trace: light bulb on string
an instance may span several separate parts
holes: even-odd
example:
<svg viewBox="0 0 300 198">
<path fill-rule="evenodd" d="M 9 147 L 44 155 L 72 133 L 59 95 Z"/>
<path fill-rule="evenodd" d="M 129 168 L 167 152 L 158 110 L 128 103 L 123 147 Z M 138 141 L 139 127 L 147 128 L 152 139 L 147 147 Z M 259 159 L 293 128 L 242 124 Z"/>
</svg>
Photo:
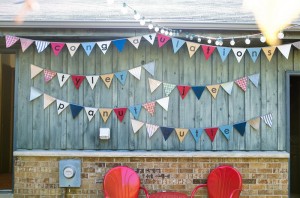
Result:
<svg viewBox="0 0 300 198">
<path fill-rule="evenodd" d="M 170 31 L 169 34 L 169 36 L 173 36 L 173 31 Z"/>
<path fill-rule="evenodd" d="M 188 39 L 189 38 L 189 34 L 187 33 L 185 37 Z"/>
<path fill-rule="evenodd" d="M 127 14 L 128 12 L 127 6 L 126 3 L 123 3 L 123 5 L 121 9 L 121 11 L 123 14 Z"/>
<path fill-rule="evenodd" d="M 160 30 L 161 35 L 162 34 L 166 31 L 162 28 L 161 30 Z"/>
<path fill-rule="evenodd" d="M 164 33 L 166 36 L 169 35 L 169 31 L 167 30 L 166 29 Z"/>
<path fill-rule="evenodd" d="M 201 38 L 199 37 L 198 36 L 197 40 L 200 44 L 201 41 Z"/>
<path fill-rule="evenodd" d="M 215 45 L 217 45 L 218 47 L 219 43 L 219 40 L 218 39 L 215 41 Z"/>
<path fill-rule="evenodd" d="M 154 26 L 153 25 L 151 21 L 148 25 L 148 27 L 150 30 L 153 29 Z"/>
<path fill-rule="evenodd" d="M 140 25 L 144 26 L 145 24 L 145 18 L 143 16 L 142 19 L 140 21 Z"/>
<path fill-rule="evenodd" d="M 262 36 L 261 35 L 260 40 L 263 44 L 264 43 L 266 42 L 266 37 Z"/>
<path fill-rule="evenodd" d="M 223 41 L 221 37 L 219 39 L 219 45 L 222 46 L 223 45 Z"/>
<path fill-rule="evenodd" d="M 212 40 L 209 38 L 208 37 L 207 43 L 210 44 L 211 44 Z"/>
<path fill-rule="evenodd" d="M 248 46 L 251 42 L 249 38 L 248 36 L 245 40 L 245 42 Z"/>
<path fill-rule="evenodd" d="M 192 40 L 193 40 L 194 36 L 193 38 L 193 35 L 190 35 L 189 39 Z"/>
<path fill-rule="evenodd" d="M 233 37 L 230 42 L 230 45 L 233 46 L 235 45 L 235 41 Z"/>
<path fill-rule="evenodd" d="M 157 26 L 154 28 L 155 32 L 158 32 L 159 31 L 159 27 Z"/>
<path fill-rule="evenodd" d="M 281 30 L 278 34 L 278 38 L 281 39 L 285 38 L 284 37 L 284 34 Z"/>
<path fill-rule="evenodd" d="M 138 13 L 136 12 L 138 11 L 134 11 L 134 18 L 135 20 L 139 20 L 140 18 L 140 14 Z"/>
</svg>

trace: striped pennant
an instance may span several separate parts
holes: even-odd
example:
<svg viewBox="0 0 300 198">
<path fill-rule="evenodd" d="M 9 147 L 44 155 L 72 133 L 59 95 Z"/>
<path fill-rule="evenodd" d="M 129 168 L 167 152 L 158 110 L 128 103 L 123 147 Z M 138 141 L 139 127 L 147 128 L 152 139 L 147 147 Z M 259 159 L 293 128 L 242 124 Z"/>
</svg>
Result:
<svg viewBox="0 0 300 198">
<path fill-rule="evenodd" d="M 6 48 L 8 48 L 15 44 L 19 39 L 19 37 L 11 36 L 12 35 L 7 35 L 5 36 L 6 42 Z"/>
<path fill-rule="evenodd" d="M 35 42 L 38 53 L 40 53 L 45 50 L 50 43 L 51 42 L 44 41 L 40 41 L 36 40 Z"/>
<path fill-rule="evenodd" d="M 149 124 L 146 123 L 146 128 L 150 139 L 152 137 L 155 132 L 156 132 L 159 127 L 160 126 Z"/>
<path fill-rule="evenodd" d="M 272 127 L 272 114 L 270 113 L 268 114 L 267 114 L 263 116 L 261 116 L 261 119 L 270 127 Z"/>
</svg>

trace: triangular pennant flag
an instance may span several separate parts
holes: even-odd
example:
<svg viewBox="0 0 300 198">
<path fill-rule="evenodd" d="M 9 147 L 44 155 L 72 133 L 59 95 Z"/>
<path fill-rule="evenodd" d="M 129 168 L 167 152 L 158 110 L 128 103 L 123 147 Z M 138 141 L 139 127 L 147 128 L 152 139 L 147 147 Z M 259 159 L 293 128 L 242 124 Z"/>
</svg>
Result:
<svg viewBox="0 0 300 198">
<path fill-rule="evenodd" d="M 176 86 L 177 85 L 167 83 L 163 83 L 163 85 L 165 92 L 166 96 L 169 96 L 172 91 L 173 91 Z"/>
<path fill-rule="evenodd" d="M 206 59 L 207 60 L 208 60 L 210 56 L 211 56 L 214 51 L 216 47 L 215 46 L 201 45 L 204 55 Z"/>
<path fill-rule="evenodd" d="M 188 129 L 180 128 L 175 128 L 175 130 L 180 141 L 180 142 L 184 142 L 183 141 L 186 136 L 188 132 Z"/>
<path fill-rule="evenodd" d="M 81 84 L 85 78 L 85 76 L 77 75 L 72 75 L 71 78 L 72 76 L 72 80 L 76 88 L 79 89 L 79 88 Z"/>
<path fill-rule="evenodd" d="M 113 76 L 117 76 L 116 77 L 122 85 L 125 85 L 126 80 L 127 76 L 127 71 L 121 71 L 113 74 L 115 75 Z"/>
<path fill-rule="evenodd" d="M 102 118 L 104 122 L 105 124 L 108 119 L 112 111 L 112 109 L 106 108 L 100 108 L 99 111 Z"/>
<path fill-rule="evenodd" d="M 190 42 L 186 41 L 187 46 L 190 58 L 191 57 L 192 57 L 200 46 L 200 44 L 192 42 Z"/>
<path fill-rule="evenodd" d="M 65 44 L 66 43 L 56 42 L 51 42 L 51 47 L 53 51 L 53 54 L 54 52 L 55 56 L 58 56 L 61 51 L 63 48 Z"/>
<path fill-rule="evenodd" d="M 261 116 L 261 119 L 270 127 L 272 127 L 272 114 L 266 114 L 268 115 Z"/>
<path fill-rule="evenodd" d="M 165 45 L 170 38 L 170 37 L 160 34 L 157 34 L 158 44 L 159 48 Z"/>
<path fill-rule="evenodd" d="M 233 82 L 229 82 L 225 83 L 222 83 L 221 86 L 230 96 L 233 88 Z"/>
<path fill-rule="evenodd" d="M 226 138 L 228 141 L 230 138 L 230 134 L 232 133 L 233 127 L 232 125 L 226 125 L 224 126 L 220 126 L 219 128 L 220 130 Z"/>
<path fill-rule="evenodd" d="M 203 130 L 202 128 L 191 128 L 189 129 L 192 134 L 192 135 L 194 138 L 196 142 L 198 142 L 200 138 L 201 134 L 202 136 Z"/>
<path fill-rule="evenodd" d="M 159 127 L 160 126 L 150 124 L 146 124 L 146 128 L 149 136 L 149 138 L 151 138 L 155 132 L 156 132 Z"/>
<path fill-rule="evenodd" d="M 127 40 L 125 39 L 120 39 L 118 40 L 114 40 L 112 41 L 114 45 L 115 45 L 119 52 L 122 52 L 124 48 L 125 44 Z"/>
<path fill-rule="evenodd" d="M 138 37 L 134 37 L 128 38 L 128 39 L 137 50 L 138 48 L 141 40 L 141 36 L 136 36 Z"/>
<path fill-rule="evenodd" d="M 173 132 L 174 128 L 164 127 L 160 127 L 160 129 L 163 135 L 165 141 L 168 139 L 172 132 Z"/>
<path fill-rule="evenodd" d="M 37 98 L 43 94 L 39 89 L 32 87 L 31 86 L 30 95 L 30 101 L 31 101 Z"/>
<path fill-rule="evenodd" d="M 154 34 L 143 35 L 144 38 L 152 45 L 153 45 L 156 37 L 156 33 L 152 33 Z"/>
<path fill-rule="evenodd" d="M 98 47 L 99 47 L 103 54 L 107 54 L 106 53 L 111 43 L 111 41 L 100 41 L 102 42 L 97 42 Z"/>
<path fill-rule="evenodd" d="M 288 59 L 291 48 L 291 44 L 287 44 L 278 46 L 277 47 L 279 50 L 283 55 L 286 59 Z"/>
<path fill-rule="evenodd" d="M 151 93 L 157 89 L 161 84 L 163 82 L 160 81 L 149 78 L 148 77 L 150 89 Z"/>
<path fill-rule="evenodd" d="M 20 38 L 21 46 L 23 52 L 25 52 L 25 51 L 34 41 L 30 39 L 28 39 Z"/>
<path fill-rule="evenodd" d="M 133 76 L 139 80 L 140 80 L 141 72 L 141 66 L 137 67 L 136 67 L 132 69 L 128 70 Z"/>
<path fill-rule="evenodd" d="M 217 96 L 220 85 L 218 84 L 216 85 L 210 85 L 206 86 L 206 87 L 213 97 L 213 98 L 217 98 L 215 97 Z"/>
<path fill-rule="evenodd" d="M 168 111 L 169 99 L 169 97 L 164 97 L 166 98 L 162 98 L 155 101 L 163 108 L 167 111 Z"/>
<path fill-rule="evenodd" d="M 70 104 L 70 107 L 73 118 L 77 117 L 77 116 L 83 108 L 83 106 L 76 105 L 72 104 Z"/>
<path fill-rule="evenodd" d="M 132 128 L 134 133 L 137 133 L 135 132 L 139 131 L 139 129 L 145 124 L 142 122 L 137 120 L 131 119 Z"/>
<path fill-rule="evenodd" d="M 15 44 L 19 39 L 19 37 L 8 35 L 5 36 L 6 42 L 6 48 L 8 48 Z"/>
<path fill-rule="evenodd" d="M 182 99 L 184 99 L 191 87 L 189 86 L 187 86 L 177 85 L 177 88 Z"/>
<path fill-rule="evenodd" d="M 114 74 L 104 74 L 106 75 L 102 75 L 100 76 L 103 81 L 108 89 L 109 87 L 110 89 L 110 86 L 112 82 L 112 80 L 114 76 Z"/>
<path fill-rule="evenodd" d="M 258 130 L 259 130 L 260 126 L 260 117 L 256 117 L 258 118 L 254 118 L 248 121 L 249 124 L 253 129 Z"/>
<path fill-rule="evenodd" d="M 276 47 L 274 46 L 270 46 L 272 47 L 263 47 L 262 49 L 264 53 L 269 61 L 270 62 L 273 56 L 276 49 Z"/>
<path fill-rule="evenodd" d="M 249 80 L 257 87 L 258 87 L 259 79 L 260 78 L 260 74 L 258 73 L 259 74 L 255 74 L 248 76 Z"/>
<path fill-rule="evenodd" d="M 97 75 L 94 75 L 90 76 L 86 76 L 86 78 L 88 82 L 92 89 L 94 89 L 95 86 L 99 78 L 99 76 Z"/>
<path fill-rule="evenodd" d="M 119 119 L 119 120 L 121 123 L 124 118 L 127 110 L 127 108 L 115 108 L 113 109 L 115 113 L 116 114 L 118 119 Z"/>
<path fill-rule="evenodd" d="M 63 111 L 69 106 L 69 103 L 62 101 L 57 99 L 56 101 L 57 103 L 57 107 L 58 115 Z"/>
<path fill-rule="evenodd" d="M 82 45 L 82 46 L 88 56 L 90 55 L 96 43 L 94 42 L 84 42 L 80 44 Z"/>
<path fill-rule="evenodd" d="M 31 79 L 32 79 L 42 71 L 43 71 L 43 68 L 41 68 L 32 64 L 31 65 Z"/>
<path fill-rule="evenodd" d="M 293 43 L 294 47 L 297 47 L 295 48 L 300 49 L 300 41 Z"/>
<path fill-rule="evenodd" d="M 174 54 L 184 45 L 185 41 L 180 39 L 174 38 L 172 38 L 172 42 Z"/>
<path fill-rule="evenodd" d="M 44 51 L 50 43 L 51 42 L 44 41 L 40 41 L 36 40 L 35 42 L 38 53 L 40 53 Z"/>
<path fill-rule="evenodd" d="M 153 76 L 154 76 L 155 70 L 155 61 L 151 61 L 153 62 L 150 62 L 146 64 L 143 65 L 144 69 Z"/>
<path fill-rule="evenodd" d="M 70 76 L 69 74 L 57 73 L 57 75 L 60 86 L 61 88 L 63 86 Z"/>
<path fill-rule="evenodd" d="M 56 100 L 56 99 L 51 96 L 50 96 L 46 94 L 44 94 L 44 109 L 45 109 Z"/>
<path fill-rule="evenodd" d="M 238 62 L 240 62 L 244 55 L 246 50 L 246 48 L 232 48 L 233 51 L 236 58 Z"/>
<path fill-rule="evenodd" d="M 235 83 L 245 92 L 247 88 L 247 86 L 248 78 L 246 77 L 242 77 L 242 78 L 235 80 Z"/>
<path fill-rule="evenodd" d="M 245 132 L 246 123 L 248 122 L 241 122 L 243 123 L 234 124 L 233 127 L 243 136 Z"/>
<path fill-rule="evenodd" d="M 44 69 L 44 81 L 47 82 L 48 82 L 53 79 L 53 78 L 56 74 L 56 72 L 50 70 Z"/>
<path fill-rule="evenodd" d="M 133 105 L 135 106 L 131 106 L 128 108 L 136 120 L 137 119 L 138 119 L 141 109 L 142 105 Z"/>
<path fill-rule="evenodd" d="M 87 116 L 90 122 L 92 120 L 98 110 L 97 108 L 85 107 L 85 111 Z"/>
<path fill-rule="evenodd" d="M 254 63 L 255 63 L 258 57 L 261 50 L 261 48 L 247 48 L 247 52 L 248 51 L 251 58 Z"/>
<path fill-rule="evenodd" d="M 217 47 L 217 49 L 221 58 L 222 62 L 224 62 L 228 55 L 231 50 L 231 48 L 227 47 Z"/>
<path fill-rule="evenodd" d="M 216 134 L 218 130 L 217 126 L 216 128 L 206 128 L 204 129 L 206 133 L 209 137 L 212 142 L 213 142 Z"/>
<path fill-rule="evenodd" d="M 80 45 L 80 43 L 66 43 L 66 45 L 68 49 L 71 56 L 72 57 L 75 53 L 79 47 Z"/>
<path fill-rule="evenodd" d="M 192 86 L 192 90 L 193 90 L 195 94 L 199 101 L 199 99 L 200 99 L 202 94 L 205 89 L 205 86 Z"/>
<path fill-rule="evenodd" d="M 149 112 L 151 116 L 153 116 L 155 111 L 155 103 L 157 102 L 154 101 L 152 102 L 150 102 L 143 104 L 143 107 Z"/>
</svg>

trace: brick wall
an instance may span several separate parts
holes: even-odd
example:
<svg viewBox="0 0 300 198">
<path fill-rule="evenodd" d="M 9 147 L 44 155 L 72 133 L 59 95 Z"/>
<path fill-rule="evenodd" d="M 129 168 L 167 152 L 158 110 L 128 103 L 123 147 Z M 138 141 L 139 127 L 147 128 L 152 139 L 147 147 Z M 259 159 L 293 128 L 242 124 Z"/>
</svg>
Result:
<svg viewBox="0 0 300 198">
<path fill-rule="evenodd" d="M 205 183 L 208 175 L 211 170 L 220 165 L 229 165 L 233 166 L 242 174 L 243 180 L 243 190 L 240 197 L 263 198 L 288 197 L 288 159 L 282 158 L 199 158 L 195 157 L 187 158 L 160 157 L 156 158 L 152 157 L 79 157 L 73 158 L 82 160 L 82 182 L 80 188 L 65 190 L 59 188 L 58 169 L 59 160 L 64 159 L 72 159 L 65 157 L 38 157 L 21 156 L 15 157 L 14 192 L 14 197 L 60 197 L 65 193 L 66 197 L 103 197 L 102 190 L 102 179 L 105 173 L 111 168 L 120 165 L 128 166 L 136 170 L 140 176 L 142 185 L 146 187 L 150 193 L 156 191 L 168 190 L 184 192 L 190 194 L 193 188 L 198 184 Z M 200 197 L 206 197 L 206 190 L 203 189 L 196 194 Z"/>
</svg>

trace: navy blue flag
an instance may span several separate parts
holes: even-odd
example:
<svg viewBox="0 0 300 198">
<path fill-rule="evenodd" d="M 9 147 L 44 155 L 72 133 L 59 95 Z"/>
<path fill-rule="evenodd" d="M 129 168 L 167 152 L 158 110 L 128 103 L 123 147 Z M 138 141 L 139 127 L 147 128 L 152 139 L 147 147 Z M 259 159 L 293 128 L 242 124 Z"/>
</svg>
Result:
<svg viewBox="0 0 300 198">
<path fill-rule="evenodd" d="M 112 41 L 117 48 L 119 52 L 122 52 L 123 49 L 127 40 L 128 39 L 120 39 L 118 40 L 114 40 Z"/>
<path fill-rule="evenodd" d="M 83 108 L 83 106 L 73 105 L 75 104 L 70 104 L 70 107 L 73 118 L 75 118 L 80 112 Z"/>
<path fill-rule="evenodd" d="M 192 86 L 192 90 L 193 90 L 195 94 L 198 99 L 199 100 L 202 94 L 205 89 L 205 86 Z"/>
<path fill-rule="evenodd" d="M 160 129 L 164 137 L 165 141 L 168 139 L 172 132 L 173 132 L 174 128 L 164 127 L 160 127 Z"/>
<path fill-rule="evenodd" d="M 234 124 L 233 127 L 243 136 L 245 132 L 246 123 L 248 122 L 241 122 L 243 123 Z"/>
</svg>

